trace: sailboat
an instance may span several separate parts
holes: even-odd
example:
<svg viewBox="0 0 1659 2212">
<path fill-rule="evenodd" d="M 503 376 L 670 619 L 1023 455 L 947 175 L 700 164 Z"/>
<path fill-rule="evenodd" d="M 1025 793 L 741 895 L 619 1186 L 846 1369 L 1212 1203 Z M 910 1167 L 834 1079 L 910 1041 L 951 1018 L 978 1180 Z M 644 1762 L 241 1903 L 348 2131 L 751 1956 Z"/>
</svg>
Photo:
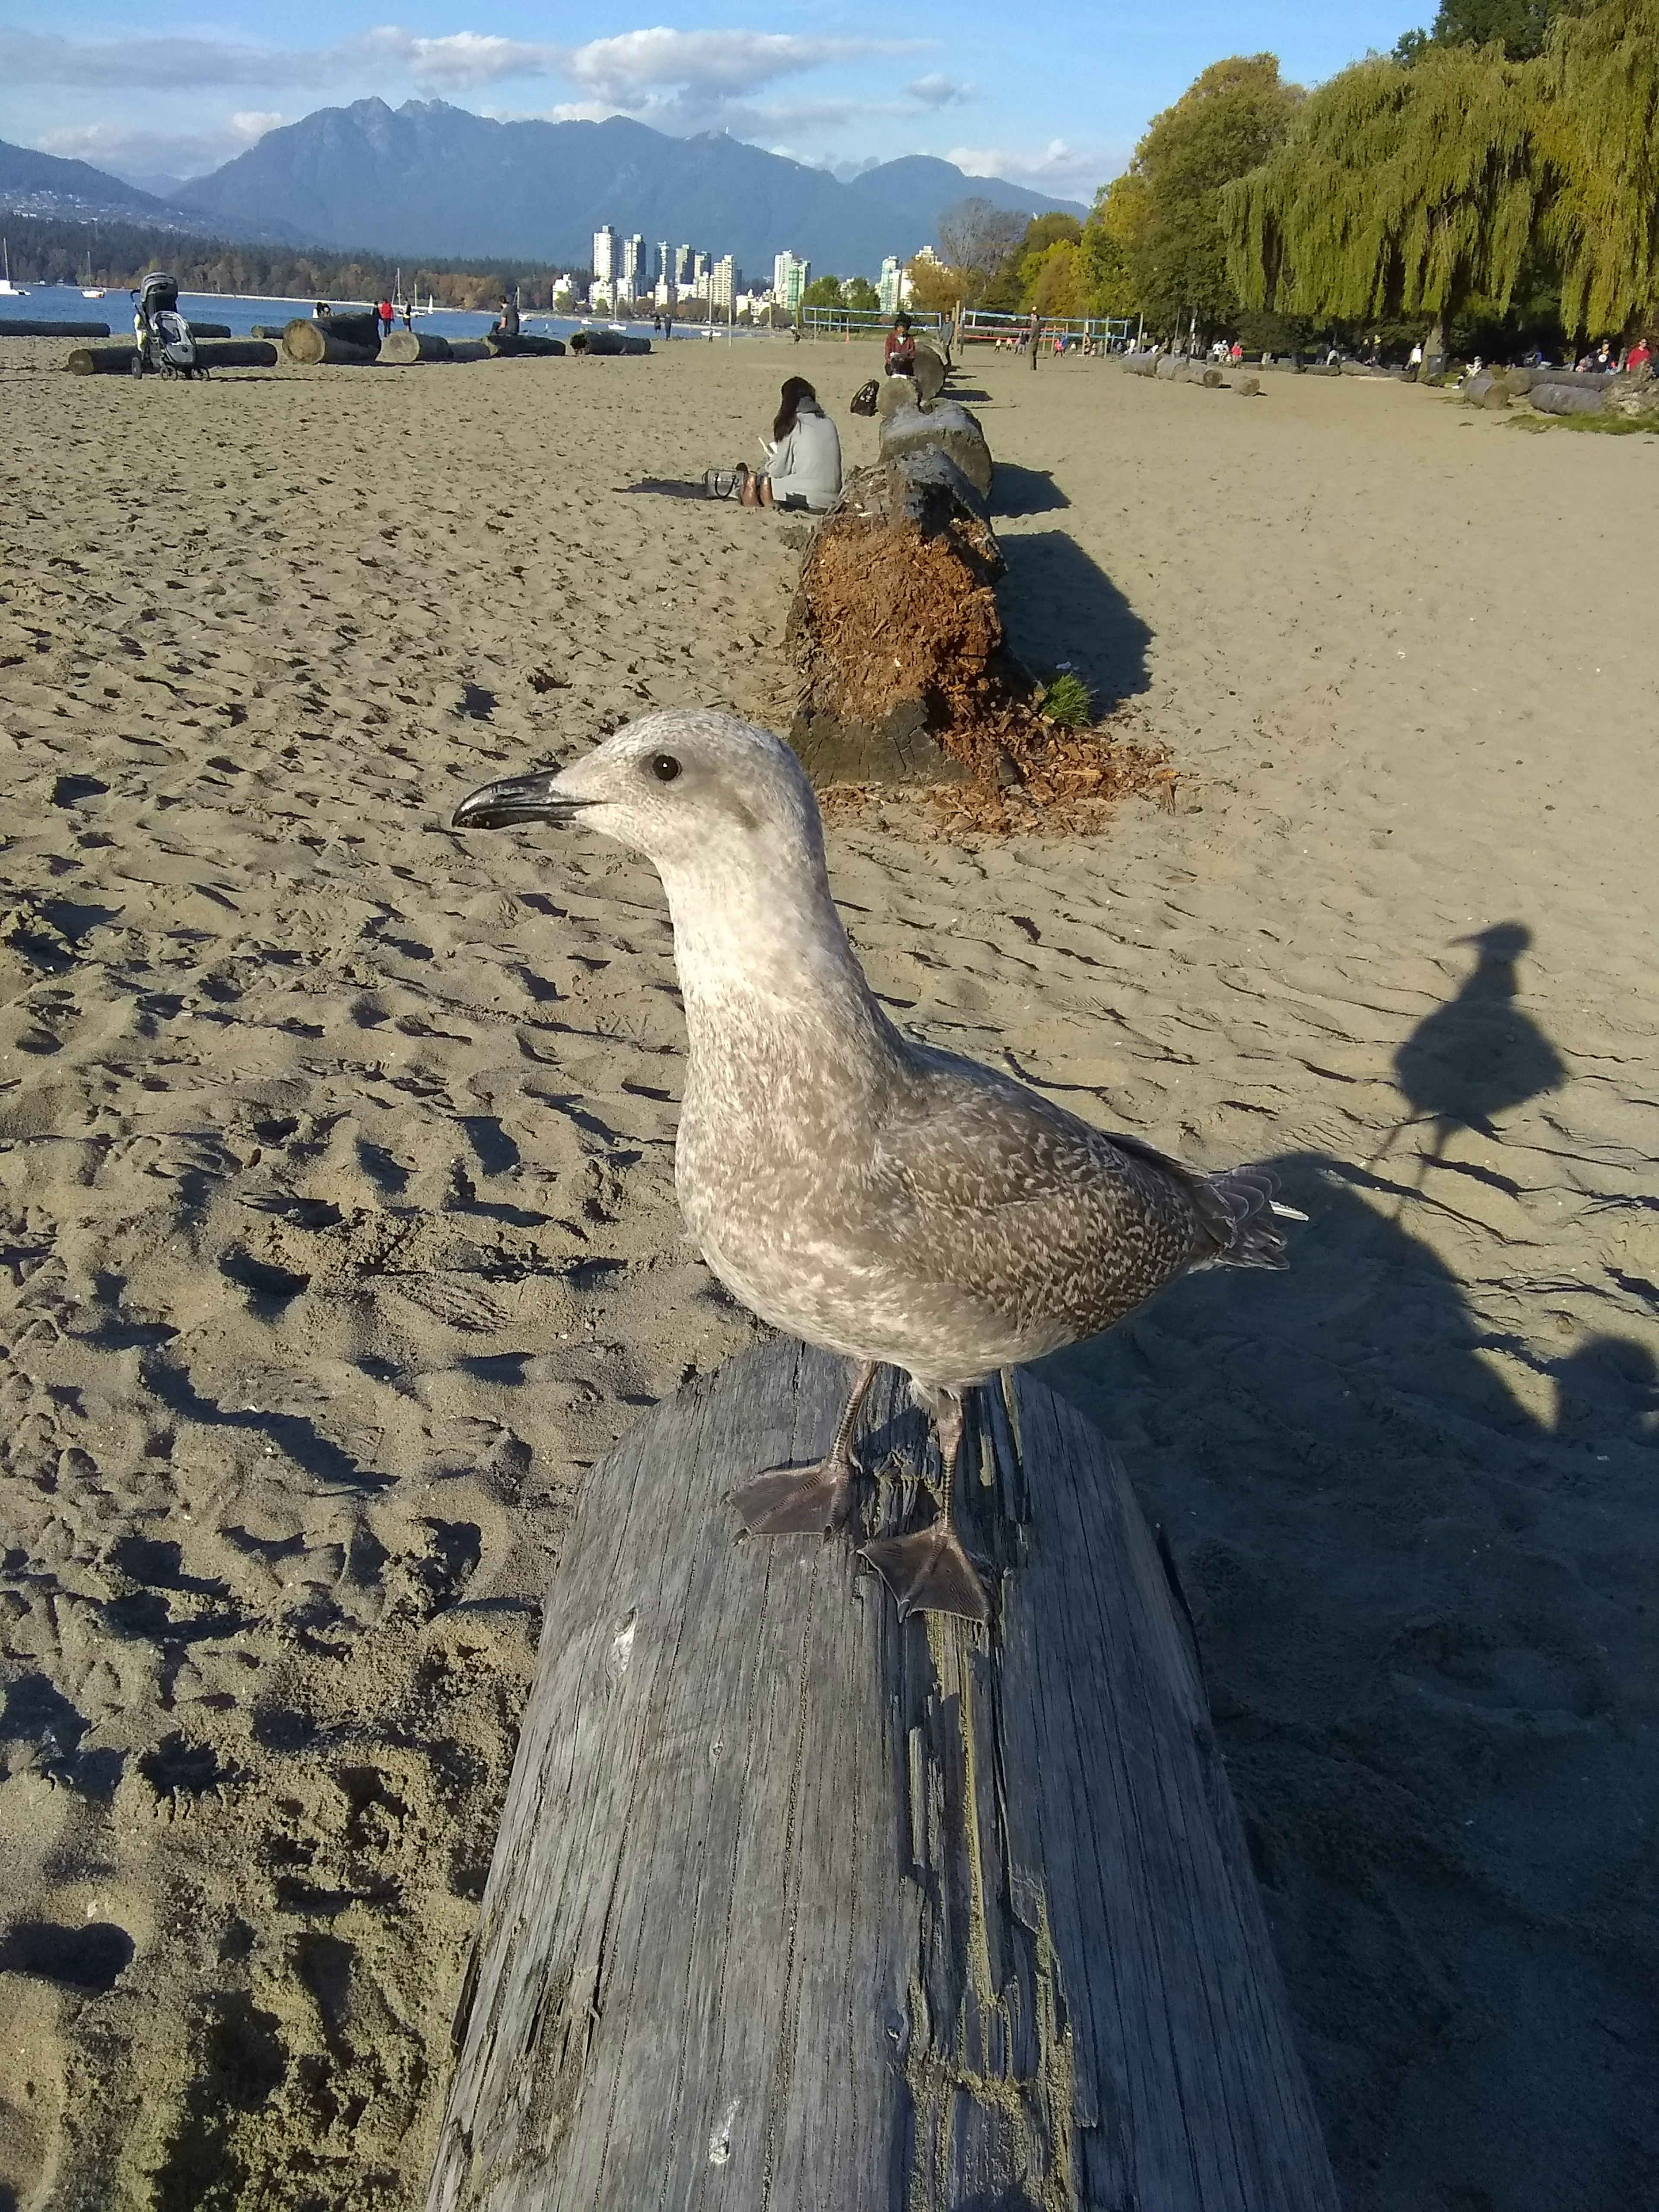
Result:
<svg viewBox="0 0 1659 2212">
<path fill-rule="evenodd" d="M 0 268 L 4 271 L 0 276 L 0 296 L 11 297 L 27 297 L 27 288 L 14 285 L 9 276 L 9 241 L 0 237 Z"/>
</svg>

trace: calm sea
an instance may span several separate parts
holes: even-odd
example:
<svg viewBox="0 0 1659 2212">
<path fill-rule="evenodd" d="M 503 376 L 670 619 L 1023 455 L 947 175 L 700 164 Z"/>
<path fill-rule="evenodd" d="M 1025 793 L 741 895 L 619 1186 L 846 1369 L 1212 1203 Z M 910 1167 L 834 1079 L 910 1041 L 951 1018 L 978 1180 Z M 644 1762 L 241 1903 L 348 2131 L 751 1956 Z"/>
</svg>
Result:
<svg viewBox="0 0 1659 2212">
<path fill-rule="evenodd" d="M 106 321 L 116 338 L 131 331 L 132 302 L 126 291 L 109 291 L 102 300 L 87 300 L 77 287 L 36 286 L 21 298 L 0 297 L 0 329 L 8 318 L 64 321 Z M 241 297 L 182 293 L 179 304 L 187 319 L 228 325 L 234 336 L 246 336 L 254 325 L 278 325 L 296 316 L 308 315 L 314 302 L 309 300 Z M 453 338 L 483 336 L 495 318 L 492 313 L 441 309 L 416 318 L 419 328 Z M 522 324 L 526 331 L 565 336 L 583 325 L 579 319 L 526 313 Z M 702 328 L 682 324 L 674 331 L 674 339 L 707 339 Z M 650 335 L 649 320 L 623 325 L 635 332 Z M 368 302 L 338 302 L 336 307 L 364 308 Z"/>
</svg>

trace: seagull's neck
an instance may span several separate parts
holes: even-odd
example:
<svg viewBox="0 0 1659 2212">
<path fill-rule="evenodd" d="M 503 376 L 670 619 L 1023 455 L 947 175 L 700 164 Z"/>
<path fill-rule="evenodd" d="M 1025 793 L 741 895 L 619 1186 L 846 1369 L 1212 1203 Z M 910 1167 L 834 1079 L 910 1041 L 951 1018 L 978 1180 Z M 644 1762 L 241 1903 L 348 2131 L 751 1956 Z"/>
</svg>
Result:
<svg viewBox="0 0 1659 2212">
<path fill-rule="evenodd" d="M 873 999 L 831 897 L 821 854 L 803 844 L 765 854 L 711 852 L 662 872 L 674 928 L 675 952 L 695 1059 L 703 1039 L 719 1036 L 722 1050 L 741 1037 L 757 1054 L 822 1049 L 811 1042 L 832 1032 L 849 1066 L 886 1060 L 894 1035 Z"/>
</svg>

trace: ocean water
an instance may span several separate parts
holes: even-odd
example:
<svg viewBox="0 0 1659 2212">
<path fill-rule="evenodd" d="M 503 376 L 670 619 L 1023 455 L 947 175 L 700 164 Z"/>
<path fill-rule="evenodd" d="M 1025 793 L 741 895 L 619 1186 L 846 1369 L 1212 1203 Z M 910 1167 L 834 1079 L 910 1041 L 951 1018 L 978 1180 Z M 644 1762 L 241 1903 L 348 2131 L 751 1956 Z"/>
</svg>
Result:
<svg viewBox="0 0 1659 2212">
<path fill-rule="evenodd" d="M 31 286 L 25 298 L 0 297 L 0 331 L 8 319 L 108 322 L 112 337 L 125 337 L 131 331 L 132 302 L 126 290 L 110 290 L 102 300 L 86 300 L 78 288 L 64 286 Z M 313 300 L 241 297 L 184 292 L 179 307 L 188 320 L 228 325 L 234 336 L 247 336 L 254 325 L 277 325 L 297 316 L 309 316 Z M 416 317 L 417 328 L 453 338 L 483 337 L 495 319 L 495 313 L 441 309 Z M 607 319 L 597 317 L 585 325 L 582 319 L 526 313 L 521 325 L 528 332 L 564 337 L 582 327 L 603 327 Z M 708 340 L 703 327 L 677 323 L 673 339 Z M 648 319 L 622 325 L 635 334 L 653 335 Z M 337 301 L 337 308 L 362 310 L 368 303 Z M 769 335 L 738 331 L 738 337 Z"/>
</svg>

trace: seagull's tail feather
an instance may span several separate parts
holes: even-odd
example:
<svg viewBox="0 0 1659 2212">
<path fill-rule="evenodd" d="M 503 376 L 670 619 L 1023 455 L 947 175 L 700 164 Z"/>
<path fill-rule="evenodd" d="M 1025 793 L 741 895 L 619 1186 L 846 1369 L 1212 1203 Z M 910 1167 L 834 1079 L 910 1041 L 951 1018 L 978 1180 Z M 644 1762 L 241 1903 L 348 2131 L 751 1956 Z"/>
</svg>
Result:
<svg viewBox="0 0 1659 2212">
<path fill-rule="evenodd" d="M 1203 1178 L 1194 1186 L 1203 1225 L 1215 1248 L 1194 1263 L 1199 1267 L 1249 1267 L 1282 1270 L 1289 1265 L 1281 1221 L 1306 1221 L 1306 1215 L 1277 1199 L 1277 1180 L 1269 1170 L 1259 1165 L 1250 1165 Z"/>
</svg>

